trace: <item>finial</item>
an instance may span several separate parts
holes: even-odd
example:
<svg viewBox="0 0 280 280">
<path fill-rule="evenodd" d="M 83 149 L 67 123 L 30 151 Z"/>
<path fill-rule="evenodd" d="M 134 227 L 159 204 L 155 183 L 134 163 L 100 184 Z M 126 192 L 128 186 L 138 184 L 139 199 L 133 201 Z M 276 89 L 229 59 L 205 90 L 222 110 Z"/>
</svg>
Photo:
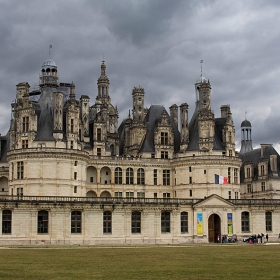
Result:
<svg viewBox="0 0 280 280">
<path fill-rule="evenodd" d="M 200 61 L 201 67 L 201 78 L 202 76 L 202 68 L 203 60 Z"/>
<path fill-rule="evenodd" d="M 49 45 L 49 55 L 50 57 L 52 45 Z"/>
<path fill-rule="evenodd" d="M 245 110 L 245 120 L 247 120 L 247 112 Z"/>
</svg>

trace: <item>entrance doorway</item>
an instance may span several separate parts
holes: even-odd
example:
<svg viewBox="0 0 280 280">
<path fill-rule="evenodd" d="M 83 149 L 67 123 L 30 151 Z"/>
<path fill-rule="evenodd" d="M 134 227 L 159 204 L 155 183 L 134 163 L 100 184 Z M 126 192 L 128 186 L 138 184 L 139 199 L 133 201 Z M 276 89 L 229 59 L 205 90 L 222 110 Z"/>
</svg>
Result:
<svg viewBox="0 0 280 280">
<path fill-rule="evenodd" d="M 213 214 L 209 217 L 208 224 L 208 239 L 209 243 L 212 243 L 217 242 L 218 237 L 218 235 L 221 241 L 221 221 L 219 215 L 215 214 Z"/>
</svg>

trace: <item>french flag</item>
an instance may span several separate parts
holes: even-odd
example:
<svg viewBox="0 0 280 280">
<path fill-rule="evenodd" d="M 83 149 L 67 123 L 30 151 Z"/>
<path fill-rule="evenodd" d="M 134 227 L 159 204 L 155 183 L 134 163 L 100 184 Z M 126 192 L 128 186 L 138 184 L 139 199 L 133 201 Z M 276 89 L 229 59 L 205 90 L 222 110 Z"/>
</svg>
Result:
<svg viewBox="0 0 280 280">
<path fill-rule="evenodd" d="M 214 174 L 215 184 L 228 184 L 228 177 L 224 177 L 217 174 Z"/>
</svg>

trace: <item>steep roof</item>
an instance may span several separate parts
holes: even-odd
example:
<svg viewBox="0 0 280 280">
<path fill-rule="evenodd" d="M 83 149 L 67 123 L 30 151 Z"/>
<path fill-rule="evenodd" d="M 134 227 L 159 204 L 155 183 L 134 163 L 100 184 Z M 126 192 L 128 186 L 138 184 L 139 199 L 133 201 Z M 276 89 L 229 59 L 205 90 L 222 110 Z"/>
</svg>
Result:
<svg viewBox="0 0 280 280">
<path fill-rule="evenodd" d="M 257 180 L 258 178 L 258 164 L 261 159 L 267 159 L 268 161 L 268 174 L 272 174 L 270 163 L 270 156 L 273 155 L 277 155 L 277 159 L 278 175 L 280 178 L 280 157 L 279 155 L 272 145 L 268 145 L 264 147 L 263 147 L 263 155 L 261 151 L 262 149 L 262 148 L 258 148 L 251 151 L 245 153 L 240 156 L 242 160 L 242 166 L 240 172 L 240 182 L 244 182 L 245 177 L 244 170 L 244 165 L 247 163 L 252 163 L 254 168 L 254 175 L 253 180 Z"/>
<path fill-rule="evenodd" d="M 154 131 L 156 126 L 161 119 L 162 115 L 162 113 L 167 110 L 165 110 L 164 106 L 160 105 L 151 105 L 147 113 L 146 118 L 147 132 L 141 148 L 141 152 L 153 152 L 155 151 L 154 138 Z M 177 127 L 170 117 L 167 113 L 167 117 L 170 123 L 174 133 L 174 152 L 178 151 L 180 147 L 180 134 Z"/>
</svg>

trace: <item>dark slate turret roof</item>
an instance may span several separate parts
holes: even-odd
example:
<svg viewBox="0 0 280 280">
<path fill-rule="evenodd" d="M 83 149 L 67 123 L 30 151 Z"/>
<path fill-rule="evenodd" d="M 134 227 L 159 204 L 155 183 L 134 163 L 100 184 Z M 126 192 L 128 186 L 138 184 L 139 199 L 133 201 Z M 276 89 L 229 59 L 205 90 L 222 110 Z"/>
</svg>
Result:
<svg viewBox="0 0 280 280">
<path fill-rule="evenodd" d="M 241 127 L 252 127 L 250 122 L 248 120 L 244 120 L 241 124 Z"/>
</svg>

